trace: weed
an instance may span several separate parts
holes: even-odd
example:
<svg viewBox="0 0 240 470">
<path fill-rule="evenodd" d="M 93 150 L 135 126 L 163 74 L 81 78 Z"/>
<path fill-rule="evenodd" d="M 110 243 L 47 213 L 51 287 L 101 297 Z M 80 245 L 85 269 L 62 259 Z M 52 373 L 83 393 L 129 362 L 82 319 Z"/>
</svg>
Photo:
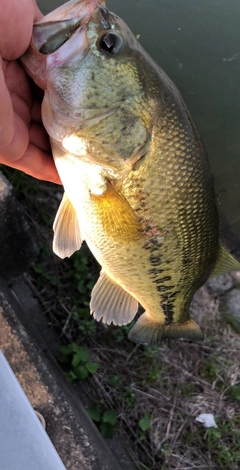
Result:
<svg viewBox="0 0 240 470">
<path fill-rule="evenodd" d="M 113 386 L 118 386 L 122 384 L 122 382 L 119 376 L 118 375 L 114 375 L 114 376 L 110 378 L 109 383 Z"/>
<path fill-rule="evenodd" d="M 217 377 L 217 374 L 219 369 L 217 361 L 217 358 L 213 357 L 212 357 L 205 360 L 202 365 L 202 373 L 203 377 L 207 379 L 212 384 Z"/>
<path fill-rule="evenodd" d="M 239 468 L 240 462 L 239 443 L 240 433 L 240 429 L 236 427 L 232 421 L 226 419 L 226 423 L 220 424 L 217 420 L 218 428 L 212 427 L 206 430 L 199 428 L 193 430 L 188 428 L 182 435 L 182 442 L 186 447 L 186 449 L 193 449 L 197 452 L 201 451 L 203 454 L 208 455 L 218 468 L 222 470 Z"/>
<path fill-rule="evenodd" d="M 163 444 L 161 448 L 161 451 L 165 461 L 166 460 L 167 460 L 169 456 L 169 448 L 168 444 Z M 163 467 L 162 468 L 163 470 Z"/>
<path fill-rule="evenodd" d="M 240 434 L 240 430 L 236 428 L 230 420 L 216 428 L 210 428 L 207 430 L 206 447 L 207 449 L 212 455 L 213 460 L 216 462 L 220 469 L 224 470 L 232 465 L 237 465 L 239 469 L 240 462 L 239 443 Z"/>
<path fill-rule="evenodd" d="M 202 366 L 202 373 L 203 377 L 207 379 L 211 384 L 214 384 L 214 388 L 221 392 L 224 388 L 226 386 L 226 382 L 225 378 L 227 374 L 227 371 L 232 363 L 233 362 L 219 356 L 214 355 L 203 361 Z"/>
<path fill-rule="evenodd" d="M 78 379 L 82 380 L 87 378 L 90 375 L 96 373 L 99 367 L 99 363 L 91 362 L 90 359 L 89 351 L 87 347 L 83 347 L 79 348 L 79 347 L 76 343 L 72 343 L 67 346 L 61 346 L 60 349 L 61 355 L 58 361 L 63 365 L 64 365 L 67 370 L 66 376 L 70 382 Z"/>
<path fill-rule="evenodd" d="M 48 257 L 52 257 L 52 252 L 50 248 L 48 246 L 41 244 L 40 247 L 37 259 L 34 265 L 33 266 L 33 270 L 36 275 L 37 283 L 40 288 L 46 285 L 47 284 L 51 284 L 51 286 L 56 287 L 61 287 L 61 280 L 59 276 L 55 275 L 51 272 L 48 272 L 46 269 L 45 262 L 50 258 Z"/>
<path fill-rule="evenodd" d="M 192 397 L 194 394 L 196 389 L 196 385 L 195 384 L 190 382 L 184 381 L 184 382 L 180 384 L 178 388 L 179 388 L 181 395 L 183 398 Z"/>
<path fill-rule="evenodd" d="M 131 408 L 132 407 L 133 407 L 136 401 L 136 396 L 131 387 L 131 386 L 127 387 L 126 387 L 123 392 L 123 400 L 126 406 Z"/>
<path fill-rule="evenodd" d="M 132 327 L 134 323 L 134 321 L 133 320 L 130 324 L 122 326 L 119 326 L 117 327 L 112 324 L 108 327 L 107 336 L 107 337 L 109 344 L 116 344 L 121 345 L 126 339 L 130 330 Z"/>
<path fill-rule="evenodd" d="M 165 369 L 164 369 L 162 365 L 163 364 L 155 363 L 151 370 L 148 372 L 147 373 L 147 374 L 145 382 L 146 383 L 150 384 L 156 382 L 163 374 Z"/>
<path fill-rule="evenodd" d="M 142 440 L 146 439 L 146 431 L 148 431 L 150 429 L 151 425 L 151 416 L 149 412 L 146 412 L 144 416 L 139 420 L 138 424 L 141 431 L 139 439 Z"/>
<path fill-rule="evenodd" d="M 87 409 L 88 414 L 95 423 L 99 429 L 103 437 L 108 438 L 112 438 L 115 432 L 115 428 L 117 420 L 117 414 L 115 410 L 108 410 L 102 411 L 100 406 L 91 407 Z"/>
<path fill-rule="evenodd" d="M 236 385 L 234 386 L 229 389 L 229 393 L 230 397 L 237 401 L 240 401 L 240 385 Z"/>
<path fill-rule="evenodd" d="M 144 470 L 150 470 L 150 468 L 146 466 L 146 465 L 141 462 L 139 462 L 140 468 Z"/>
</svg>

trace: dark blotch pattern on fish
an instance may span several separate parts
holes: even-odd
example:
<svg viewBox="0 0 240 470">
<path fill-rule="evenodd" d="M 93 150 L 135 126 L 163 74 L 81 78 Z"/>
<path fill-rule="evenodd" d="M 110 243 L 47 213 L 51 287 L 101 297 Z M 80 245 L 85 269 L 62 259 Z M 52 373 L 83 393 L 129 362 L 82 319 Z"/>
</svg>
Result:
<svg viewBox="0 0 240 470">
<path fill-rule="evenodd" d="M 160 307 L 164 313 L 165 319 L 165 324 L 168 325 L 172 323 L 174 319 L 174 301 L 179 291 L 174 291 L 175 286 L 167 284 L 173 278 L 169 275 L 158 277 L 165 271 L 158 266 L 161 265 L 161 256 L 158 251 L 162 243 L 158 242 L 155 239 L 153 244 L 149 241 L 149 243 L 145 243 L 144 248 L 150 251 L 149 260 L 153 268 L 149 269 L 148 272 L 152 281 L 156 285 L 156 289 L 159 294 L 160 300 Z"/>
<path fill-rule="evenodd" d="M 173 291 L 175 292 L 167 293 L 163 293 L 161 296 L 162 300 L 160 303 L 160 305 L 164 313 L 166 320 L 166 324 L 171 324 L 174 320 L 174 301 L 176 297 L 179 293 L 179 291 Z M 170 287 L 170 289 L 175 287 L 173 286 L 168 286 Z"/>
</svg>

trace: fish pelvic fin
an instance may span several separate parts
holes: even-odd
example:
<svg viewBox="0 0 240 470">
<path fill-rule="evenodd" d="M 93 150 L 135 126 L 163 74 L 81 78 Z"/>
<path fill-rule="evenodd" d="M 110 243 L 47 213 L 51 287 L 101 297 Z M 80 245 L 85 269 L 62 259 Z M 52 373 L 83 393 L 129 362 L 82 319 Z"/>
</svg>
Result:
<svg viewBox="0 0 240 470">
<path fill-rule="evenodd" d="M 105 323 L 109 325 L 112 323 L 115 325 L 125 325 L 131 322 L 138 310 L 138 301 L 113 280 L 112 280 L 108 274 L 102 271 L 98 280 L 92 291 L 90 306 L 90 310 L 94 317 L 98 321 L 102 320 Z"/>
<path fill-rule="evenodd" d="M 168 325 L 166 324 L 159 323 L 153 320 L 147 312 L 144 312 L 140 317 L 129 333 L 129 339 L 137 343 L 148 345 L 159 345 L 163 339 L 176 339 L 183 338 L 193 340 L 203 340 L 204 338 L 203 332 L 195 321 L 191 319 L 181 324 L 173 323 Z"/>
<path fill-rule="evenodd" d="M 213 278 L 217 277 L 224 274 L 228 273 L 232 271 L 236 271 L 240 270 L 240 264 L 225 248 L 221 247 L 220 254 L 218 260 L 214 269 L 210 276 L 210 279 Z"/>
<path fill-rule="evenodd" d="M 53 251 L 61 258 L 69 257 L 76 251 L 80 249 L 83 240 L 80 232 L 78 220 L 76 212 L 69 199 L 65 192 L 63 198 L 61 202 L 54 221 L 53 228 L 54 232 L 53 247 Z"/>
</svg>

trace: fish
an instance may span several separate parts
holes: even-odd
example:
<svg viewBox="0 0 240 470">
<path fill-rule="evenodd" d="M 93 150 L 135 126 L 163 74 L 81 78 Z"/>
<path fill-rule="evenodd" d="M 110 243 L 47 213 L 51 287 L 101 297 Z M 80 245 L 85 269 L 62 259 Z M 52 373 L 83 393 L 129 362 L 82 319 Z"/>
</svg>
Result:
<svg viewBox="0 0 240 470">
<path fill-rule="evenodd" d="M 61 258 L 70 257 L 85 241 L 102 268 L 91 295 L 90 310 L 96 320 L 107 324 L 126 325 L 134 320 L 140 304 L 144 310 L 129 332 L 129 339 L 139 344 L 158 345 L 165 339 L 179 339 L 202 340 L 204 336 L 201 327 L 190 317 L 189 308 L 194 294 L 208 279 L 240 268 L 240 263 L 221 245 L 219 203 L 209 162 L 200 135 L 179 91 L 163 70 L 153 61 L 121 18 L 108 10 L 104 0 L 71 0 L 46 16 L 33 26 L 31 44 L 21 60 L 26 71 L 44 91 L 42 106 L 42 121 L 49 135 L 55 163 L 65 191 L 54 222 L 53 250 Z"/>
</svg>

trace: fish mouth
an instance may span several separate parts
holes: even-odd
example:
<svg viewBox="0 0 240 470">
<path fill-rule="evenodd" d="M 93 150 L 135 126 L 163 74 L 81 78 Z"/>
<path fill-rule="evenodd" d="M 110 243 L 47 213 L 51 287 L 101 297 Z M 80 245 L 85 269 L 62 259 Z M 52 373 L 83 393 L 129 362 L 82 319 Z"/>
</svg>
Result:
<svg viewBox="0 0 240 470">
<path fill-rule="evenodd" d="M 38 22 L 33 25 L 32 41 L 31 42 L 33 47 L 42 54 L 48 55 L 54 53 L 70 39 L 73 34 L 77 31 L 84 33 L 94 11 L 101 5 L 105 6 L 105 0 L 71 0 L 47 15 Z"/>
</svg>

